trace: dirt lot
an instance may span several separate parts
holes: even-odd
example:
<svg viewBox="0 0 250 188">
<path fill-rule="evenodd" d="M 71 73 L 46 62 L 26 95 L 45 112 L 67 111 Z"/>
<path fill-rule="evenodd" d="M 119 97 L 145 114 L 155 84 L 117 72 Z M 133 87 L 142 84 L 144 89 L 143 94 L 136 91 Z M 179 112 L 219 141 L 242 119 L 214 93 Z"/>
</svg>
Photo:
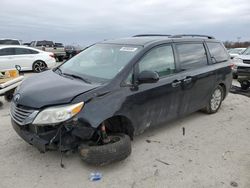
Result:
<svg viewBox="0 0 250 188">
<path fill-rule="evenodd" d="M 9 108 L 9 104 L 5 102 L 0 110 L 0 188 L 6 188 L 23 187 L 27 188 L 32 187 L 122 187 L 154 187 L 207 188 L 230 187 L 237 186 L 243 188 L 250 188 L 250 182 L 250 98 L 241 95 L 229 94 L 218 113 L 213 115 L 207 115 L 200 112 L 193 113 L 187 117 L 167 124 L 156 129 L 146 131 L 143 135 L 136 137 L 132 144 L 132 155 L 124 161 L 104 167 L 95 167 L 84 164 L 80 159 L 77 154 L 72 154 L 64 157 L 63 162 L 66 168 L 62 169 L 60 166 L 60 156 L 59 152 L 48 152 L 44 154 L 39 153 L 37 149 L 24 142 L 13 130 L 10 123 Z M 96 171 L 101 172 L 103 176 L 102 180 L 95 182 L 90 182 L 89 177 L 90 173 Z M 183 137 L 183 127 L 185 127 L 185 134 Z M 4 101 L 1 97 L 0 101 Z M 159 162 L 159 160 L 166 163 Z"/>
</svg>

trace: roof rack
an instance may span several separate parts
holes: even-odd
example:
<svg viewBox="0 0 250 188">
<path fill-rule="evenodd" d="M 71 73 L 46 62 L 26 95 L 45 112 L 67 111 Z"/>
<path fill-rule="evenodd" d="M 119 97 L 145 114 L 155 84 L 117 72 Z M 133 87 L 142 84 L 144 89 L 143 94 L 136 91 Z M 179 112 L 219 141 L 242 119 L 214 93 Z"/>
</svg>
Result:
<svg viewBox="0 0 250 188">
<path fill-rule="evenodd" d="M 160 36 L 169 37 L 172 35 L 162 34 L 140 34 L 132 36 L 135 37 L 146 37 L 157 36 L 155 37 Z"/>
<path fill-rule="evenodd" d="M 216 39 L 212 36 L 205 35 L 191 34 L 180 34 L 178 35 L 172 35 L 168 38 L 175 38 L 190 37 L 202 37 L 210 39 Z"/>
</svg>

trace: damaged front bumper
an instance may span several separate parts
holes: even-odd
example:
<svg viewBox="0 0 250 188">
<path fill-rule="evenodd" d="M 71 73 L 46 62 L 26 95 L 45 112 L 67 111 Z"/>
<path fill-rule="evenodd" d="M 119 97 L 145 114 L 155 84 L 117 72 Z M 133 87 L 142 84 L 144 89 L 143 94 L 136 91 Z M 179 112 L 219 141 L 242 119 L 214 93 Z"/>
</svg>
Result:
<svg viewBox="0 0 250 188">
<path fill-rule="evenodd" d="M 27 125 L 21 125 L 17 124 L 12 118 L 11 122 L 14 129 L 20 137 L 26 141 L 28 143 L 34 146 L 41 152 L 45 152 L 49 150 L 54 150 L 59 149 L 59 146 L 63 152 L 64 151 L 65 151 L 74 149 L 78 147 L 79 143 L 90 140 L 93 136 L 95 132 L 95 129 L 91 127 L 81 126 L 69 126 L 65 124 L 65 126 L 62 122 L 60 125 L 54 127 L 50 126 L 44 127 L 37 127 L 31 124 Z M 60 135 L 59 131 L 62 131 Z M 58 141 L 61 139 L 61 142 Z M 61 144 L 61 148 L 60 145 L 59 144 Z"/>
</svg>

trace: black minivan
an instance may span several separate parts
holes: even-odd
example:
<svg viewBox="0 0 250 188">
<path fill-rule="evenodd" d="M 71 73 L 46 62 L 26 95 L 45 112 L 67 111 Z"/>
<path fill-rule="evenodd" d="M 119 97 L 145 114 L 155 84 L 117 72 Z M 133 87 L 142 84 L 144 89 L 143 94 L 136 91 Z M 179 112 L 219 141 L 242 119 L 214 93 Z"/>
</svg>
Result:
<svg viewBox="0 0 250 188">
<path fill-rule="evenodd" d="M 130 141 L 134 135 L 142 133 L 145 129 L 162 124 L 168 121 L 202 109 L 209 114 L 217 112 L 231 87 L 232 77 L 232 67 L 228 53 L 222 43 L 210 36 L 202 35 L 138 35 L 133 37 L 105 41 L 93 45 L 87 48 L 79 54 L 56 68 L 37 74 L 26 79 L 16 91 L 11 106 L 11 114 L 12 124 L 17 133 L 26 141 L 36 147 L 42 152 L 57 149 L 62 152 L 78 149 L 83 160 L 88 163 L 97 165 L 108 163 L 126 158 L 131 152 L 131 145 Z"/>
</svg>

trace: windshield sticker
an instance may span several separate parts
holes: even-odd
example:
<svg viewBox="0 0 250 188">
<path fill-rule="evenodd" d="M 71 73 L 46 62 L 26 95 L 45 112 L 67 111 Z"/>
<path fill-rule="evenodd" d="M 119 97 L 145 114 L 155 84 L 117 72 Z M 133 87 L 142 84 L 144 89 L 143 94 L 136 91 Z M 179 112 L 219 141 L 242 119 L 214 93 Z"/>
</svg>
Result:
<svg viewBox="0 0 250 188">
<path fill-rule="evenodd" d="M 138 49 L 137 48 L 131 47 L 123 47 L 119 50 L 122 51 L 130 52 L 134 52 Z"/>
</svg>

